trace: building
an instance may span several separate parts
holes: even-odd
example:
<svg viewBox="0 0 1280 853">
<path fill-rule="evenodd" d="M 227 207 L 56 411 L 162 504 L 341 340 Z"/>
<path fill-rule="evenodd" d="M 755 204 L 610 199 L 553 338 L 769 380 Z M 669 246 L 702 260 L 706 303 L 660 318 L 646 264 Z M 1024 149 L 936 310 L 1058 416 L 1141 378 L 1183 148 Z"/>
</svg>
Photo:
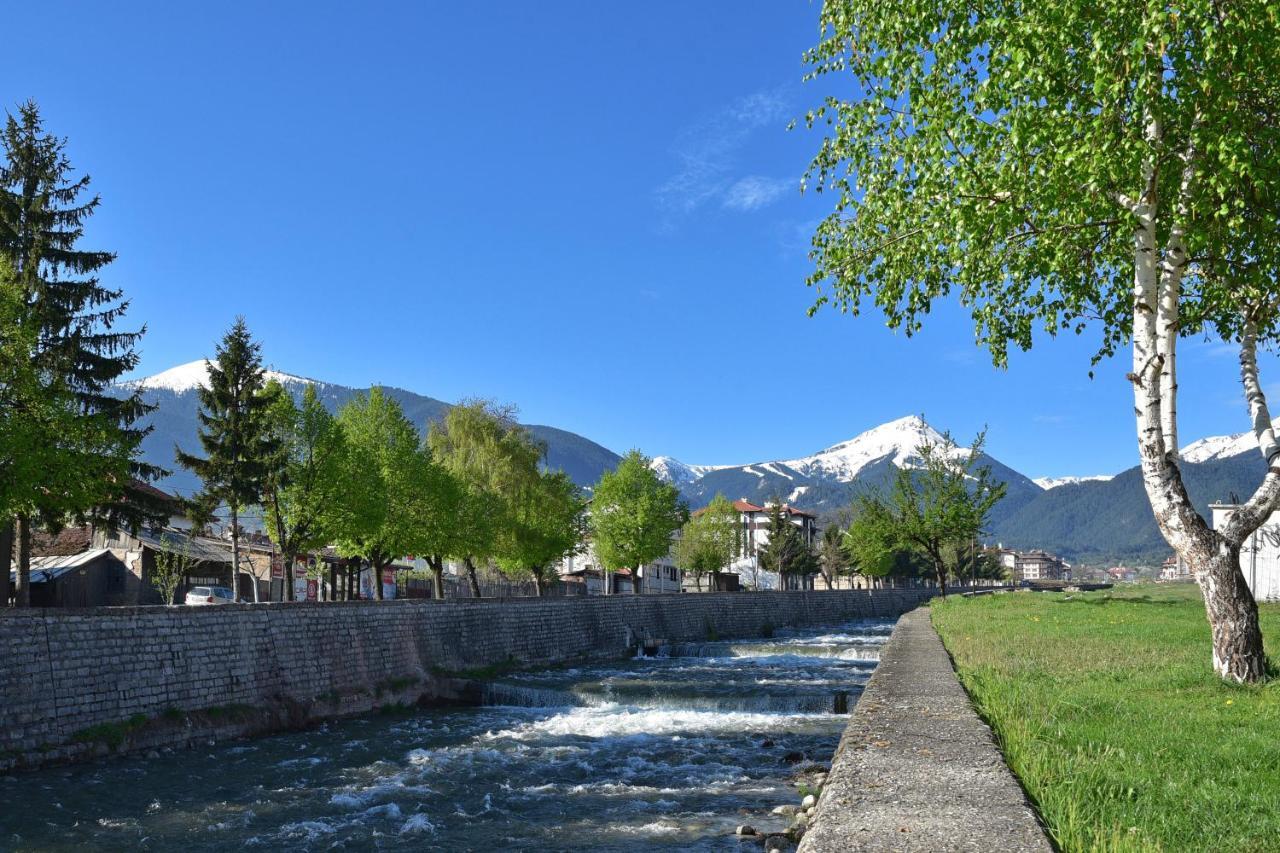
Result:
<svg viewBox="0 0 1280 853">
<path fill-rule="evenodd" d="M 119 603 L 136 604 L 162 604 L 161 597 L 152 584 L 151 580 L 158 555 L 167 553 L 185 556 L 192 562 L 176 592 L 176 600 L 180 603 L 191 586 L 230 586 L 232 554 L 219 540 L 193 535 L 188 532 L 167 527 L 140 530 L 136 533 L 96 529 L 92 532 L 92 548 L 110 550 L 138 582 L 129 600 Z M 240 579 L 242 597 L 252 597 L 250 575 L 242 570 Z"/>
<path fill-rule="evenodd" d="M 1172 555 L 1163 562 L 1158 576 L 1160 581 L 1173 582 L 1188 581 L 1192 579 L 1189 567 L 1178 555 Z"/>
<path fill-rule="evenodd" d="M 771 503 L 757 505 L 742 497 L 732 503 L 739 514 L 742 535 L 742 555 L 731 563 L 727 570 L 741 577 L 742 584 L 755 589 L 778 589 L 781 585 L 777 573 L 765 571 L 759 565 L 759 551 L 768 544 Z M 805 542 L 810 548 L 814 547 L 820 534 L 816 515 L 783 503 L 781 508 L 786 520 L 800 528 Z M 813 578 L 790 579 L 788 583 L 797 584 L 796 588 L 813 588 Z"/>
<path fill-rule="evenodd" d="M 1255 598 L 1260 601 L 1280 601 L 1280 512 L 1275 512 L 1242 544 L 1240 551 L 1241 568 L 1246 581 Z M 1212 525 L 1215 530 L 1222 528 L 1238 506 L 1234 504 L 1219 503 L 1210 505 L 1212 516 Z"/>
<path fill-rule="evenodd" d="M 136 600 L 140 579 L 130 573 L 122 561 L 108 549 L 92 549 L 69 555 L 43 556 L 33 557 L 30 564 L 30 603 L 32 607 L 91 607 L 129 604 Z M 10 572 L 10 589 L 16 589 L 17 571 L 15 566 Z"/>
<path fill-rule="evenodd" d="M 1014 569 L 1014 577 L 1016 581 L 1070 580 L 1070 571 L 1068 566 L 1061 558 L 1041 550 L 1034 550 L 1017 554 Z"/>
<path fill-rule="evenodd" d="M 580 552 L 565 558 L 556 569 L 560 580 L 570 583 L 584 583 L 588 594 L 599 594 L 605 592 L 606 577 L 612 594 L 633 592 L 637 581 L 634 569 L 624 569 L 602 573 L 603 568 L 589 540 Z M 683 573 L 667 555 L 640 568 L 638 579 L 643 593 L 677 593 L 682 591 Z"/>
</svg>

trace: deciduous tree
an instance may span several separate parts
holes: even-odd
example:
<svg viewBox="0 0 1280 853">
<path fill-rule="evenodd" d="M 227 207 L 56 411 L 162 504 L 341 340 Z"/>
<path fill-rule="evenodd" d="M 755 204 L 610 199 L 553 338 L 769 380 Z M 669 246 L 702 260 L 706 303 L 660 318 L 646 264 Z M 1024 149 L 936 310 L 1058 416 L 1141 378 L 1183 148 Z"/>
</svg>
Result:
<svg viewBox="0 0 1280 853">
<path fill-rule="evenodd" d="M 813 238 L 817 301 L 853 314 L 875 305 L 893 328 L 915 333 L 937 299 L 954 293 L 973 315 L 977 339 L 1002 366 L 1010 347 L 1028 349 L 1035 333 L 1098 331 L 1100 359 L 1128 345 L 1138 446 L 1145 489 L 1162 535 L 1192 568 L 1204 594 L 1213 640 L 1213 667 L 1223 678 L 1257 682 L 1266 670 L 1256 605 L 1238 564 L 1240 546 L 1280 503 L 1280 449 L 1258 373 L 1256 350 L 1280 338 L 1275 219 L 1280 187 L 1280 17 L 1259 5 L 1217 3 L 1139 4 L 1110 0 L 1053 0 L 1032 4 L 975 3 L 952 0 L 829 0 L 823 5 L 821 42 L 807 55 L 815 77 L 840 74 L 852 95 L 828 98 L 806 121 L 829 129 L 806 179 L 835 201 Z M 1180 474 L 1177 420 L 1177 344 L 1180 337 L 1208 333 L 1237 345 L 1248 415 L 1268 470 L 1259 487 L 1218 531 L 1194 509 Z"/>
<path fill-rule="evenodd" d="M 297 556 L 328 544 L 331 538 L 326 521 L 335 529 L 348 530 L 359 520 L 344 516 L 366 510 L 370 503 L 367 496 L 356 494 L 368 481 L 353 470 L 345 436 L 337 421 L 321 403 L 312 385 L 305 387 L 300 406 L 278 382 L 271 381 L 264 391 L 271 401 L 267 416 L 270 432 L 279 451 L 270 462 L 263 487 L 263 503 L 269 535 L 281 552 L 285 568 L 285 600 L 294 599 L 294 569 Z"/>
<path fill-rule="evenodd" d="M 718 493 L 707 506 L 694 514 L 685 524 L 673 548 L 673 555 L 678 566 L 692 574 L 700 592 L 702 578 L 708 575 L 712 576 L 712 589 L 717 588 L 716 577 L 741 554 L 742 538 L 740 515 L 733 503 Z"/>
<path fill-rule="evenodd" d="M 428 434 L 428 444 L 435 459 L 452 475 L 462 488 L 469 518 L 456 544 L 459 553 L 448 555 L 463 561 L 473 597 L 481 596 L 476 570 L 478 563 L 492 559 L 497 553 L 499 535 L 510 522 L 511 498 L 535 476 L 546 449 L 515 421 L 515 410 L 483 400 L 470 400 L 452 407 L 441 421 L 431 424 Z"/>
<path fill-rule="evenodd" d="M 424 468 L 431 460 L 420 451 L 418 433 L 403 413 L 398 403 L 375 385 L 368 394 L 355 397 L 340 409 L 337 420 L 352 455 L 352 462 L 346 482 L 355 486 L 353 493 L 343 497 L 349 505 L 339 517 L 326 516 L 322 526 L 337 539 L 339 551 L 344 555 L 362 558 L 370 563 L 376 598 L 384 598 L 381 573 L 394 559 L 414 552 L 416 512 L 420 486 L 425 477 Z"/>
<path fill-rule="evenodd" d="M 517 488 L 510 500 L 510 512 L 507 524 L 499 536 L 496 562 L 503 572 L 517 578 L 532 577 L 538 596 L 545 595 L 556 565 L 580 550 L 584 542 L 586 505 L 578 487 L 566 473 L 557 472 L 539 472 Z"/>
<path fill-rule="evenodd" d="M 614 470 L 605 472 L 593 490 L 589 523 L 595 552 L 606 571 L 628 568 L 635 572 L 634 592 L 643 592 L 641 571 L 644 565 L 668 554 L 672 546 L 671 536 L 688 519 L 688 511 L 674 486 L 659 479 L 650 466 L 650 459 L 634 448 L 624 456 Z"/>
</svg>

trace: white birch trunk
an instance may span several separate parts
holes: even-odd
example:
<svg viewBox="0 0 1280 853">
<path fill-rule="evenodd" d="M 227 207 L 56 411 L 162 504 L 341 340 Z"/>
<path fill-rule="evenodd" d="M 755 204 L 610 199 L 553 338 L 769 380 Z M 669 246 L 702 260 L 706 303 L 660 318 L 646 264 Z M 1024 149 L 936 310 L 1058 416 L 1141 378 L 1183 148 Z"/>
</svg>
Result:
<svg viewBox="0 0 1280 853">
<path fill-rule="evenodd" d="M 1144 168 L 1142 196 L 1129 207 L 1134 217 L 1133 364 L 1132 381 L 1143 482 L 1158 526 L 1167 543 L 1189 564 L 1202 590 L 1213 639 L 1212 660 L 1215 671 L 1222 677 L 1240 682 L 1261 681 L 1266 670 L 1256 604 L 1239 567 L 1239 540 L 1230 531 L 1214 532 L 1195 510 L 1187 494 L 1178 468 L 1176 347 L 1181 279 L 1187 260 L 1184 248 L 1188 192 L 1194 175 L 1196 152 L 1193 144 L 1188 146 L 1174 220 L 1163 256 L 1159 258 L 1155 237 L 1160 205 L 1156 190 L 1154 157 L 1161 140 L 1159 124 L 1153 120 L 1148 123 L 1147 139 L 1153 155 Z M 1267 480 L 1274 481 L 1271 505 L 1280 494 L 1280 476 L 1268 474 Z M 1239 524 L 1247 524 L 1255 513 L 1246 513 Z"/>
</svg>

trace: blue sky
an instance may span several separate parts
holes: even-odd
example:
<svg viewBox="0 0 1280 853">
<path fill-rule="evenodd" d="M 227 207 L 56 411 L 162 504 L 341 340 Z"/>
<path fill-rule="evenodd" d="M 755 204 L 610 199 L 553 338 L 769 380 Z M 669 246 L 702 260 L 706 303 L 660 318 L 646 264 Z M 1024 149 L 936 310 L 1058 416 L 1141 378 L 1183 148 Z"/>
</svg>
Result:
<svg viewBox="0 0 1280 853">
<path fill-rule="evenodd" d="M 275 368 L 350 385 L 392 384 L 447 400 L 479 395 L 517 404 L 525 420 L 568 428 L 621 452 L 632 446 L 698 463 L 739 463 L 808 454 L 891 418 L 916 413 L 966 439 L 987 423 L 992 455 L 1032 476 L 1115 472 L 1137 462 L 1129 391 L 1122 359 L 1087 377 L 1093 339 L 1046 341 L 999 372 L 973 345 L 969 320 L 953 305 L 936 312 L 923 336 L 895 337 L 877 317 L 805 316 L 808 233 L 826 210 L 821 196 L 800 196 L 797 183 L 820 137 L 785 125 L 847 80 L 803 84 L 801 53 L 816 40 L 818 5 L 804 2 L 512 3 L 62 3 L 45 1 L 7 10 L 8 44 L 0 56 L 0 91 L 8 109 L 31 96 L 104 198 L 88 240 L 120 254 L 106 278 L 132 298 L 131 318 L 147 324 L 142 373 L 203 357 L 237 314 L 244 314 Z M 1182 431 L 1186 439 L 1247 428 L 1233 356 L 1220 345 L 1188 343 L 1182 356 Z"/>
</svg>

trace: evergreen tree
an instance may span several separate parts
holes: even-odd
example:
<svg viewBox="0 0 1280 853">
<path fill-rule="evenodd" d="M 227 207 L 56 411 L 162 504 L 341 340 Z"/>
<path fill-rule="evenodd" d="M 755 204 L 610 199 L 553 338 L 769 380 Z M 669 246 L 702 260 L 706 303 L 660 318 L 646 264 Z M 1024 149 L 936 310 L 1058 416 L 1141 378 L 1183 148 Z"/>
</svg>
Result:
<svg viewBox="0 0 1280 853">
<path fill-rule="evenodd" d="M 789 520 L 787 511 L 780 500 L 775 499 L 769 506 L 768 541 L 758 551 L 759 564 L 764 570 L 777 573 L 779 577 L 779 589 L 784 588 L 787 576 L 804 577 L 818 572 L 820 567 L 817 559 L 799 527 Z"/>
<path fill-rule="evenodd" d="M 151 479 L 162 472 L 135 459 L 146 431 L 135 424 L 148 411 L 137 392 L 127 395 L 107 393 L 114 382 L 137 365 L 136 345 L 142 332 L 116 329 L 127 308 L 121 292 L 102 285 L 97 274 L 115 258 L 108 252 L 79 249 L 85 224 L 100 202 L 96 196 L 85 198 L 90 182 L 88 175 L 73 178 L 65 141 L 45 132 L 36 104 L 29 102 L 7 118 L 0 140 L 0 253 L 18 290 L 17 310 L 4 320 L 6 349 L 22 344 L 24 352 L 15 356 L 28 363 L 34 382 L 32 399 L 40 398 L 41 417 L 25 411 L 20 429 L 36 437 L 41 465 L 13 485 L 15 489 L 39 495 L 9 509 L 18 529 L 20 583 L 17 604 L 29 603 L 26 573 L 30 557 L 31 526 L 37 518 L 55 528 L 71 517 L 134 527 L 161 514 L 160 508 L 129 494 L 133 478 Z"/>
<path fill-rule="evenodd" d="M 235 598 L 239 600 L 238 579 L 240 563 L 240 515 L 243 510 L 261 501 L 263 490 L 279 460 L 282 441 L 272 432 L 269 416 L 273 398 L 265 392 L 260 345 L 252 339 L 243 317 L 239 317 L 217 347 L 215 360 L 208 363 L 208 385 L 199 388 L 199 438 L 206 457 L 201 458 L 175 448 L 177 462 L 201 478 L 203 489 L 196 501 L 208 509 L 225 503 L 230 515 L 233 560 L 230 586 Z"/>
<path fill-rule="evenodd" d="M 828 589 L 833 589 L 835 579 L 846 574 L 849 567 L 850 560 L 845 541 L 846 529 L 836 523 L 828 526 L 823 530 L 818 549 L 818 556 L 822 575 Z"/>
<path fill-rule="evenodd" d="M 688 520 L 688 511 L 674 486 L 659 479 L 650 466 L 651 460 L 634 448 L 626 454 L 614 470 L 605 472 L 593 490 L 590 519 L 590 528 L 595 552 L 606 570 L 629 569 L 635 572 L 633 589 L 637 593 L 643 592 L 642 571 L 644 565 L 668 554 L 672 546 L 672 535 Z"/>
</svg>

